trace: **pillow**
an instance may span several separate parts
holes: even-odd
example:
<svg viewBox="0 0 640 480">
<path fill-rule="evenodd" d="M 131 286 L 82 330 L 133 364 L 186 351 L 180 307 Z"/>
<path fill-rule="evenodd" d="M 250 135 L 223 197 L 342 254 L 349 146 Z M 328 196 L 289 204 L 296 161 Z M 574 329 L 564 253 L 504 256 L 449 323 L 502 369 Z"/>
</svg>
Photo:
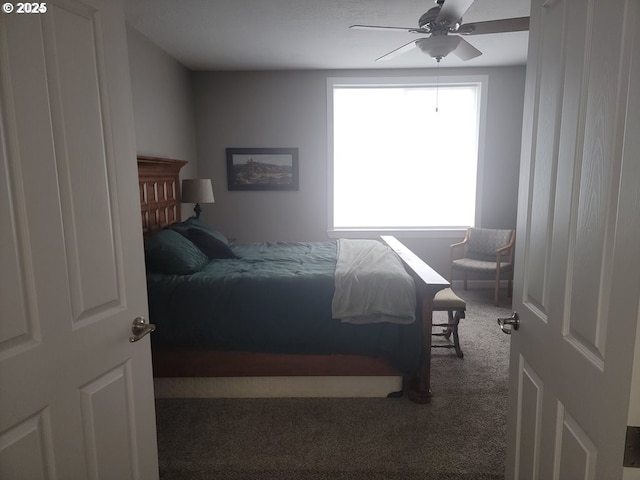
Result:
<svg viewBox="0 0 640 480">
<path fill-rule="evenodd" d="M 190 228 L 184 233 L 180 232 L 203 252 L 209 259 L 224 259 L 237 258 L 237 257 L 227 244 L 205 231 L 197 228 Z"/>
<path fill-rule="evenodd" d="M 201 220 L 192 217 L 180 223 L 174 223 L 168 227 L 186 236 L 186 232 L 190 229 L 197 229 L 205 232 L 214 237 L 226 245 L 229 245 L 229 241 L 223 234 L 200 221 Z"/>
<path fill-rule="evenodd" d="M 206 255 L 188 239 L 176 232 L 170 229 L 163 229 L 149 236 L 145 237 L 145 257 L 147 268 L 150 271 L 161 273 L 182 275 L 191 274 L 200 271 L 209 261 Z"/>
</svg>

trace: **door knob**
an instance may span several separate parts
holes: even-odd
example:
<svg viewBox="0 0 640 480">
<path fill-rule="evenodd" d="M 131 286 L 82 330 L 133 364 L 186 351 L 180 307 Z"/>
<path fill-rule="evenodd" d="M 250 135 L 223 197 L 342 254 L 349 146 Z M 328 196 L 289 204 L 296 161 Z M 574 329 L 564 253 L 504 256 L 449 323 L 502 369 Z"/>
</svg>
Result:
<svg viewBox="0 0 640 480">
<path fill-rule="evenodd" d="M 507 334 L 511 334 L 513 329 L 514 330 L 518 331 L 519 327 L 519 315 L 515 310 L 511 316 L 512 317 L 504 318 L 497 318 L 497 322 L 501 329 L 503 333 Z M 511 325 L 513 328 L 506 328 L 507 325 Z"/>
<path fill-rule="evenodd" d="M 133 334 L 128 341 L 133 342 L 138 341 L 148 334 L 152 332 L 156 329 L 155 325 L 150 324 L 146 321 L 144 317 L 136 317 L 133 321 L 131 330 Z"/>
</svg>

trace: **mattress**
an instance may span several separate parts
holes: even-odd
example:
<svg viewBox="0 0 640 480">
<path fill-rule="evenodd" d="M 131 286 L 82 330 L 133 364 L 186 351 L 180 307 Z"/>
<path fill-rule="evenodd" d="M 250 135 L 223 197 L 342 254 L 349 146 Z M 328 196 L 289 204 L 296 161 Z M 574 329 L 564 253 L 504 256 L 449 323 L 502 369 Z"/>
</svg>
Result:
<svg viewBox="0 0 640 480">
<path fill-rule="evenodd" d="M 387 323 L 365 324 L 349 324 L 333 318 L 331 307 L 334 294 L 334 278 L 337 256 L 336 241 L 293 243 L 253 243 L 230 247 L 237 258 L 211 259 L 200 271 L 183 276 L 148 272 L 147 279 L 150 319 L 157 327 L 152 339 L 152 348 L 167 350 L 211 349 L 215 350 L 307 354 L 354 354 L 385 358 L 397 369 L 407 374 L 416 373 L 422 348 L 419 322 L 406 325 Z"/>
</svg>

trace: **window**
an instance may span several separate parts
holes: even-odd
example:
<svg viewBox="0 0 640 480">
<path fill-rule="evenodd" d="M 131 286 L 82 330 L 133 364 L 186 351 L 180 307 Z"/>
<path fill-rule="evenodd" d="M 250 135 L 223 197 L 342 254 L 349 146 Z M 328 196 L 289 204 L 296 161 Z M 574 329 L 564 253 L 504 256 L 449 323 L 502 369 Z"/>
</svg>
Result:
<svg viewBox="0 0 640 480">
<path fill-rule="evenodd" d="M 440 78 L 437 84 L 435 79 L 328 79 L 329 107 L 329 151 L 332 158 L 329 183 L 331 188 L 329 225 L 331 230 L 420 230 L 461 228 L 474 225 L 476 216 L 476 192 L 480 145 L 481 91 L 486 82 L 485 76 L 463 81 Z"/>
</svg>

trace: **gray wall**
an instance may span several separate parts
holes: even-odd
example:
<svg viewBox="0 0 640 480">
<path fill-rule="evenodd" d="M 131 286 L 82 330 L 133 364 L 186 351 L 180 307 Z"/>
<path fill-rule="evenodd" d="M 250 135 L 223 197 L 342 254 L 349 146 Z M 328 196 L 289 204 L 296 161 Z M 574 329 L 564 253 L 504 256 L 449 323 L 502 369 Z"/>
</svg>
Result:
<svg viewBox="0 0 640 480">
<path fill-rule="evenodd" d="M 239 241 L 318 241 L 327 239 L 327 117 L 326 78 L 339 76 L 426 75 L 424 70 L 378 71 L 292 71 L 270 72 L 197 72 L 193 73 L 199 177 L 212 178 L 216 203 L 204 206 L 203 219 Z M 481 226 L 489 228 L 515 228 L 524 88 L 525 67 L 515 67 L 474 69 L 440 69 L 440 75 L 489 75 L 489 86 L 481 206 Z M 292 192 L 248 192 L 227 190 L 225 151 L 227 147 L 299 147 L 300 190 Z M 448 272 L 449 244 L 460 238 L 462 234 L 454 234 L 444 237 L 423 239 L 398 237 L 443 275 Z M 451 184 L 451 195 L 455 196 L 456 186 Z"/>
<path fill-rule="evenodd" d="M 127 31 L 134 109 L 135 128 L 138 155 L 152 156 L 185 160 L 190 162 L 181 169 L 181 178 L 197 178 L 197 165 L 195 135 L 195 119 L 190 75 L 190 71 L 149 40 L 135 29 L 128 27 Z M 182 211 L 183 217 L 192 214 L 193 205 L 185 205 Z"/>
</svg>

